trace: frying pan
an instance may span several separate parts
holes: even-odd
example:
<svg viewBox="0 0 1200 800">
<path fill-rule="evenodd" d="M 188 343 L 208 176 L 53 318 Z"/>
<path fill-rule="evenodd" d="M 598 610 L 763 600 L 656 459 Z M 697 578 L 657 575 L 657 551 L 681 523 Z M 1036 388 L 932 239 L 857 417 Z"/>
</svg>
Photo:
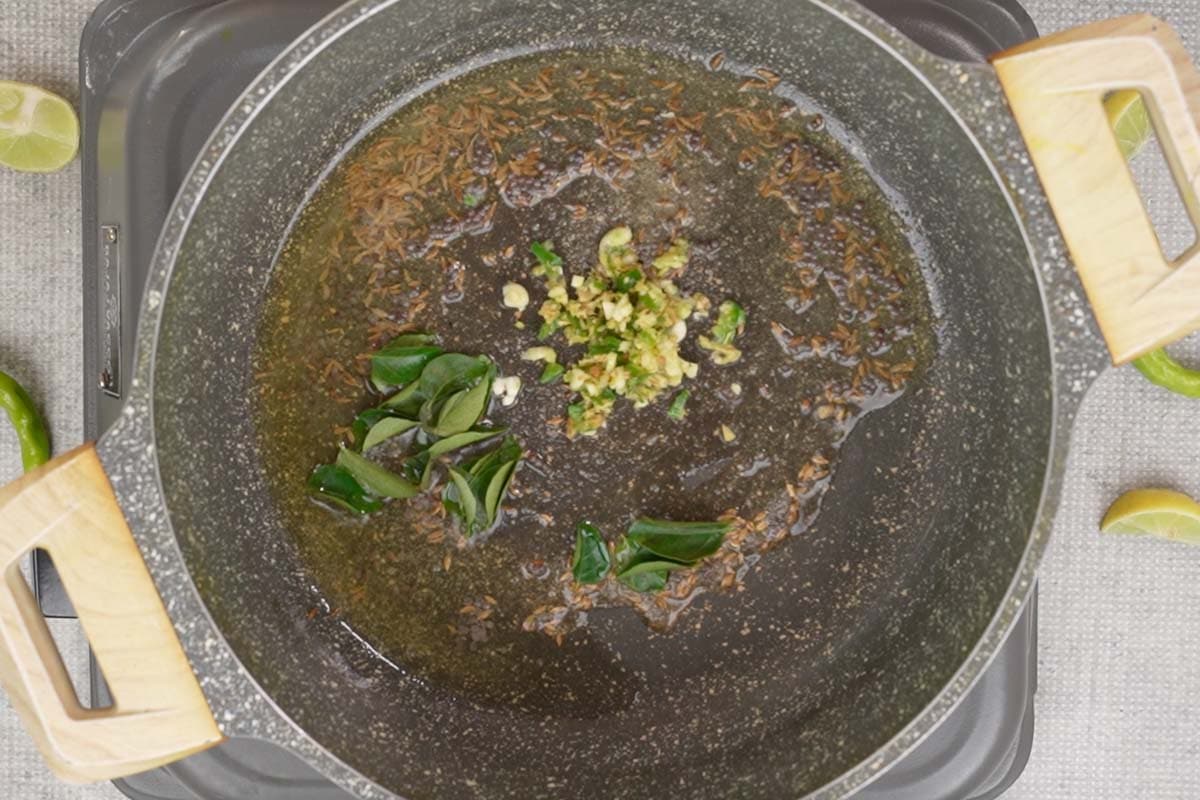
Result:
<svg viewBox="0 0 1200 800">
<path fill-rule="evenodd" d="M 0 678 L 51 766 L 67 780 L 103 780 L 166 763 L 235 735 L 260 737 L 290 748 L 361 798 L 490 798 L 698 796 L 715 798 L 844 797 L 898 759 L 944 717 L 985 669 L 1025 602 L 1057 507 L 1071 423 L 1083 393 L 1101 370 L 1182 335 L 1199 323 L 1200 265 L 1195 249 L 1172 264 L 1164 258 L 1105 118 L 1100 98 L 1109 90 L 1134 86 L 1146 95 L 1177 180 L 1197 220 L 1193 178 L 1200 173 L 1200 79 L 1170 29 L 1147 16 L 1116 20 L 1034 42 L 980 67 L 942 62 L 847 0 L 664 0 L 553 4 L 516 0 L 355 0 L 313 28 L 269 67 L 228 112 L 184 182 L 157 247 L 142 311 L 132 394 L 119 422 L 99 442 L 79 448 L 0 490 Z M 275 255 L 299 209 L 331 164 L 387 113 L 456 73 L 534 50 L 617 43 L 694 56 L 724 50 L 732 63 L 768 65 L 845 128 L 855 153 L 902 202 L 910 225 L 928 244 L 924 265 L 941 320 L 938 354 L 920 386 L 855 429 L 818 522 L 718 614 L 704 636 L 675 632 L 678 657 L 637 666 L 646 683 L 631 708 L 593 718 L 474 703 L 382 662 L 352 630 L 329 619 L 306 620 L 312 582 L 268 497 L 253 441 L 249 360 Z M 109 709 L 81 709 L 16 563 L 34 546 L 51 552 L 116 700 Z"/>
</svg>

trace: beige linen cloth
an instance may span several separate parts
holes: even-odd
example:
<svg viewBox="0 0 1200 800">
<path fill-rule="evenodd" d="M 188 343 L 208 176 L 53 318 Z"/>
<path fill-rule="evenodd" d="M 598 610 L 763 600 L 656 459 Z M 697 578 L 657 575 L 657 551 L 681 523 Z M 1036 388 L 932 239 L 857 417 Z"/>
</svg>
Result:
<svg viewBox="0 0 1200 800">
<path fill-rule="evenodd" d="M 1041 578 L 1039 676 L 1035 743 L 1029 766 L 1005 800 L 1191 800 L 1200 794 L 1200 549 L 1154 541 L 1105 539 L 1096 534 L 1096 524 L 1110 500 L 1125 489 L 1152 484 L 1178 488 L 1200 497 L 1200 402 L 1176 397 L 1145 383 L 1131 368 L 1104 373 L 1088 397 L 1076 427 L 1063 502 Z M 20 376 L 46 413 L 57 452 L 81 442 L 80 170 L 77 163 L 55 176 L 28 176 L 0 170 L 0 368 Z M 0 78 L 35 82 L 78 100 L 76 47 L 94 0 L 0 0 Z M 16 800 L 111 800 L 122 796 L 109 784 L 75 788 L 58 782 L 45 769 L 4 698 L 0 697 L 0 797 Z M 1108 16 L 1145 10 L 1167 19 L 1180 31 L 1194 56 L 1200 59 L 1200 0 L 1025 1 L 1043 33 Z M 73 622 L 52 622 L 67 661 L 86 692 L 86 648 Z M 1162 174 L 1149 201 L 1177 249 L 1192 239 L 1183 215 L 1171 215 Z M 20 464 L 14 436 L 0 429 L 0 482 L 16 477 Z M 1174 349 L 1200 364 L 1200 335 Z"/>
</svg>

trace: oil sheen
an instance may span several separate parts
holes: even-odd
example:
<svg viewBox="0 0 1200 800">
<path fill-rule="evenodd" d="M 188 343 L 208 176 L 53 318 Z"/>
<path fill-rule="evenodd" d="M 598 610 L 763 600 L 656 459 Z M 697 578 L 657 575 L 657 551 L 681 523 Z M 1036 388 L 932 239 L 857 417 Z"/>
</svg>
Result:
<svg viewBox="0 0 1200 800">
<path fill-rule="evenodd" d="M 432 90 L 386 119 L 335 166 L 302 213 L 277 263 L 256 355 L 258 444 L 280 508 L 319 594 L 312 614 L 337 614 L 390 660 L 475 702 L 588 716 L 631 702 L 638 683 L 624 675 L 623 654 L 670 640 L 682 621 L 701 624 L 705 596 L 736 595 L 762 560 L 805 543 L 795 535 L 811 525 L 837 465 L 839 447 L 863 415 L 885 410 L 922 372 L 934 349 L 930 307 L 917 258 L 884 194 L 815 112 L 781 96 L 779 79 L 767 69 L 735 69 L 719 57 L 685 60 L 639 50 L 543 53 L 483 68 Z M 599 436 L 567 440 L 560 425 L 570 394 L 560 385 L 539 385 L 541 365 L 521 361 L 520 353 L 535 344 L 542 284 L 531 276 L 530 242 L 552 240 L 569 274 L 587 274 L 605 230 L 630 225 L 647 260 L 680 236 L 692 243 L 692 263 L 677 281 L 685 291 L 739 302 L 749 314 L 738 363 L 717 367 L 689 338 L 683 356 L 701 364 L 682 422 L 667 417 L 670 394 L 642 410 L 622 401 Z M 499 526 L 467 542 L 441 512 L 438 491 L 361 519 L 330 510 L 309 498 L 304 481 L 315 464 L 331 461 L 356 412 L 381 401 L 367 384 L 368 354 L 401 331 L 435 332 L 447 351 L 486 354 L 525 385 L 515 406 L 493 405 L 488 419 L 509 426 L 527 451 Z M 614 583 L 586 589 L 571 584 L 569 567 L 576 522 L 588 518 L 613 542 L 636 516 L 700 521 L 728 513 L 738 521 L 722 550 L 692 574 L 677 573 L 661 595 L 639 595 Z M 509 280 L 528 286 L 533 298 L 520 329 L 500 290 Z M 384 445 L 371 457 L 395 467 L 402 452 Z"/>
</svg>

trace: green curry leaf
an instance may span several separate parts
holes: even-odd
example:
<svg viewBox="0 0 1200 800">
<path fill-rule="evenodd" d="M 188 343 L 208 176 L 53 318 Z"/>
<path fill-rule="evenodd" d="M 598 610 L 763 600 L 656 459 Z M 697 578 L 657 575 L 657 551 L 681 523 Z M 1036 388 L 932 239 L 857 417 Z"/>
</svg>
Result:
<svg viewBox="0 0 1200 800">
<path fill-rule="evenodd" d="M 418 421 L 392 416 L 386 416 L 373 423 L 362 439 L 361 451 L 365 452 L 386 440 L 399 435 L 419 425 Z M 361 420 L 365 415 L 360 415 Z"/>
<path fill-rule="evenodd" d="M 616 552 L 616 577 L 622 583 L 639 592 L 658 592 L 665 588 L 669 575 L 669 570 L 662 568 L 661 563 L 654 554 L 622 537 Z M 655 566 L 646 569 L 640 568 L 645 564 L 651 564 Z M 682 568 L 687 565 L 677 565 Z"/>
<path fill-rule="evenodd" d="M 512 460 L 504 463 L 493 475 L 486 488 L 484 496 L 487 525 L 489 527 L 496 521 L 500 507 L 506 495 L 517 465 L 518 460 Z"/>
<path fill-rule="evenodd" d="M 646 593 L 653 593 L 661 591 L 665 588 L 670 574 L 666 571 L 655 571 L 631 574 L 623 573 L 616 576 L 619 581 L 635 591 Z"/>
<path fill-rule="evenodd" d="M 369 496 L 351 473 L 344 468 L 335 464 L 321 464 L 314 469 L 307 482 L 310 492 L 319 499 L 337 506 L 356 514 L 369 514 L 382 508 L 382 504 L 378 499 Z"/>
<path fill-rule="evenodd" d="M 618 544 L 614 559 L 615 576 L 623 583 L 638 592 L 657 592 L 665 588 L 670 572 L 693 567 L 703 558 L 717 551 L 732 524 L 725 522 L 677 522 L 642 518 L 635 521 Z"/>
<path fill-rule="evenodd" d="M 470 485 L 468 476 L 456 468 L 450 466 L 449 471 L 450 481 L 443 492 L 443 503 L 447 510 L 460 518 L 467 536 L 472 535 L 475 531 L 477 516 L 478 501 Z"/>
<path fill-rule="evenodd" d="M 379 408 L 386 409 L 397 415 L 415 419 L 425 398 L 419 392 L 419 382 L 413 382 L 388 399 Z"/>
<path fill-rule="evenodd" d="M 732 524 L 727 522 L 679 522 L 639 518 L 628 528 L 627 537 L 630 542 L 660 557 L 685 563 L 693 563 L 717 551 Z"/>
<path fill-rule="evenodd" d="M 618 578 L 629 572 L 642 563 L 662 561 L 661 557 L 638 544 L 630 540 L 628 536 L 622 536 L 618 542 L 614 556 L 614 569 Z M 634 575 L 649 574 L 643 571 L 633 573 Z"/>
<path fill-rule="evenodd" d="M 432 431 L 436 425 L 443 407 L 451 397 L 464 390 L 472 388 L 485 379 L 489 384 L 495 368 L 491 360 L 483 356 L 473 357 L 451 352 L 438 357 L 430 362 L 420 376 L 417 389 L 413 397 L 406 401 L 406 406 L 420 401 L 419 417 L 423 426 Z"/>
<path fill-rule="evenodd" d="M 421 485 L 423 489 L 428 488 L 428 481 L 432 471 L 431 458 L 427 449 L 418 452 L 405 460 L 401 467 L 401 471 L 406 479 L 415 484 Z"/>
<path fill-rule="evenodd" d="M 415 474 L 423 489 L 428 487 L 434 458 L 505 433 L 509 430 L 505 427 L 481 427 L 440 439 L 409 459 L 405 466 L 405 473 L 411 478 Z M 415 464 L 413 471 L 408 470 L 409 463 Z"/>
<path fill-rule="evenodd" d="M 520 446 L 516 439 L 509 435 L 500 445 L 471 461 L 449 470 L 453 485 L 447 487 L 449 494 L 442 495 L 446 507 L 462 519 L 467 536 L 490 527 L 495 523 L 499 510 L 522 454 Z M 467 522 L 467 510 L 470 506 L 470 523 Z"/>
<path fill-rule="evenodd" d="M 412 333 L 398 336 L 371 357 L 373 382 L 382 391 L 394 386 L 403 387 L 377 407 L 361 411 L 352 422 L 352 443 L 341 448 L 335 463 L 317 466 L 308 480 L 309 490 L 318 498 L 360 515 L 382 509 L 382 498 L 412 498 L 429 487 L 432 470 L 439 457 L 507 433 L 507 428 L 475 425 L 487 411 L 496 366 L 488 357 L 442 352 L 432 335 Z M 443 494 L 444 505 L 463 520 L 468 536 L 494 523 L 522 454 L 519 443 L 509 435 L 501 445 L 458 468 L 450 467 L 450 479 Z M 407 446 L 410 453 L 397 474 L 364 456 L 363 452 L 413 430 L 416 434 Z"/>
<path fill-rule="evenodd" d="M 437 421 L 431 432 L 439 437 L 447 437 L 467 431 L 476 423 L 486 410 L 491 393 L 492 378 L 490 369 L 472 388 L 461 390 L 448 398 L 438 414 Z"/>
<path fill-rule="evenodd" d="M 349 449 L 342 447 L 339 452 L 336 464 L 344 469 L 370 493 L 382 497 L 406 499 L 413 497 L 420 493 L 420 487 L 406 481 L 398 475 Z"/>
<path fill-rule="evenodd" d="M 425 334 L 411 333 L 398 336 L 371 356 L 371 382 L 381 391 L 386 391 L 389 387 L 404 385 L 416 380 L 426 366 L 443 352 L 436 344 L 434 336 Z"/>
<path fill-rule="evenodd" d="M 599 530 L 591 523 L 583 521 L 577 524 L 575 547 L 572 563 L 572 573 L 576 582 L 583 584 L 594 584 L 603 580 L 611 568 L 612 560 L 606 544 Z"/>
<path fill-rule="evenodd" d="M 669 560 L 649 560 L 641 561 L 622 572 L 618 577 L 623 578 L 629 578 L 641 575 L 659 573 L 665 574 L 677 570 L 689 568 L 693 565 Z"/>
<path fill-rule="evenodd" d="M 463 465 L 465 470 L 484 487 L 489 483 L 497 470 L 505 463 L 519 460 L 522 454 L 521 446 L 514 437 L 508 436 L 502 441 L 500 445 L 475 459 Z"/>
<path fill-rule="evenodd" d="M 352 440 L 356 448 L 361 450 L 369 429 L 384 418 L 398 416 L 393 410 L 381 407 L 365 409 L 357 415 L 351 425 Z"/>
</svg>

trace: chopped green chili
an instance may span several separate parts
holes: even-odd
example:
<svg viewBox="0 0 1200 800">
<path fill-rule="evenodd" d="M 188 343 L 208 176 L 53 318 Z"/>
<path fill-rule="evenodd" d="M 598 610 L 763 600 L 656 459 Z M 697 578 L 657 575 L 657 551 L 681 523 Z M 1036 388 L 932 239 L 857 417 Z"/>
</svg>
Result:
<svg viewBox="0 0 1200 800">
<path fill-rule="evenodd" d="M 690 391 L 686 389 L 682 389 L 673 399 L 668 409 L 667 414 L 672 420 L 682 420 L 686 415 L 686 404 L 690 396 Z"/>
</svg>

